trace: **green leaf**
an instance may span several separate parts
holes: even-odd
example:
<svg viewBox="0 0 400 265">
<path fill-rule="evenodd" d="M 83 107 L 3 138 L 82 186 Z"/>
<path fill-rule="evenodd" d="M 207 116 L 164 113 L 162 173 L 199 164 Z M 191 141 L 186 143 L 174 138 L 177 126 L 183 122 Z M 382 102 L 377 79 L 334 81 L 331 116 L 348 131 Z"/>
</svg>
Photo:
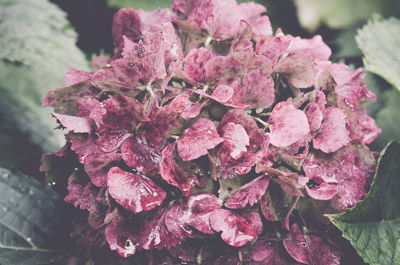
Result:
<svg viewBox="0 0 400 265">
<path fill-rule="evenodd" d="M 355 207 L 341 214 L 328 216 L 332 222 L 341 230 L 344 237 L 349 240 L 362 258 L 368 263 L 372 265 L 393 265 L 400 264 L 400 194 L 398 190 L 400 186 L 400 142 L 391 142 L 382 153 L 378 163 L 378 168 L 371 189 L 364 199 L 358 203 Z"/>
<path fill-rule="evenodd" d="M 140 1 L 134 0 L 107 0 L 110 7 L 118 8 L 122 8 L 131 7 L 135 9 L 153 10 L 157 8 L 169 8 L 172 4 L 172 0 L 145 0 L 147 1 L 139 0 Z"/>
<path fill-rule="evenodd" d="M 28 134 L 32 141 L 41 146 L 43 150 L 47 152 L 56 150 L 63 142 L 62 134 L 56 135 L 52 129 L 57 125 L 50 115 L 51 109 L 45 109 L 41 107 L 41 100 L 50 89 L 65 85 L 64 80 L 64 74 L 72 67 L 84 70 L 88 68 L 84 54 L 75 46 L 76 34 L 71 28 L 66 18 L 66 14 L 55 5 L 45 0 L 1 0 L 0 5 L 0 111 L 1 126 L 16 127 L 24 133 Z"/>
<path fill-rule="evenodd" d="M 350 27 L 349 27 L 340 31 L 339 32 L 335 40 L 334 39 L 334 43 L 337 48 L 337 52 L 333 54 L 334 59 L 348 58 L 361 57 L 362 55 L 361 51 L 358 47 L 355 38 L 357 32 L 358 26 L 359 25 L 355 25 Z"/>
<path fill-rule="evenodd" d="M 13 265 L 46 264 L 60 258 L 60 252 L 52 249 L 57 234 L 60 229 L 59 225 L 61 220 L 61 203 L 56 193 L 49 187 L 40 183 L 34 179 L 25 175 L 16 173 L 0 168 L 0 264 L 5 265 Z"/>
<path fill-rule="evenodd" d="M 374 12 L 387 15 L 390 15 L 397 10 L 394 6 L 396 4 L 396 0 L 333 0 L 326 1 L 316 0 L 295 0 L 295 4 L 297 7 L 297 14 L 301 25 L 311 31 L 316 30 L 320 24 L 325 23 L 328 27 L 336 29 L 343 28 L 348 26 L 367 19 Z"/>
<path fill-rule="evenodd" d="M 383 19 L 376 18 L 371 20 L 361 29 L 359 31 L 356 37 L 357 44 L 362 51 L 364 56 L 363 60 L 366 69 L 379 75 L 398 89 L 400 90 L 400 31 L 400 20 L 395 18 Z"/>
<path fill-rule="evenodd" d="M 382 131 L 381 135 L 377 139 L 371 146 L 376 150 L 381 150 L 389 141 L 396 140 L 400 140 L 400 92 L 395 89 L 391 89 L 384 92 L 381 99 L 382 103 L 382 107 L 377 113 L 375 118 L 378 126 Z"/>
</svg>

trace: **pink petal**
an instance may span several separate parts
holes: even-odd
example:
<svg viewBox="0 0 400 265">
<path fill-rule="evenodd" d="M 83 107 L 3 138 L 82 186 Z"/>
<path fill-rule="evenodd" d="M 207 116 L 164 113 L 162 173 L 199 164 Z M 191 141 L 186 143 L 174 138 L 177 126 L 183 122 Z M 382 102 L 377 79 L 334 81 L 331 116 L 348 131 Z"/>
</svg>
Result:
<svg viewBox="0 0 400 265">
<path fill-rule="evenodd" d="M 313 85 L 316 73 L 316 70 L 313 61 L 312 57 L 303 56 L 298 54 L 294 54 L 286 57 L 280 61 L 274 70 L 274 72 L 282 74 L 294 87 L 299 88 L 307 88 Z"/>
<path fill-rule="evenodd" d="M 95 122 L 98 128 L 105 127 L 113 129 L 127 129 L 129 130 L 141 122 L 149 120 L 148 119 L 144 112 L 143 105 L 135 99 L 127 97 L 122 95 L 119 95 L 112 98 L 105 100 L 101 102 L 91 111 L 90 116 Z"/>
<path fill-rule="evenodd" d="M 179 203 L 178 207 L 172 207 L 167 213 L 165 221 L 168 229 L 172 234 L 176 230 L 178 234 L 180 230 L 185 230 L 186 225 L 192 227 L 197 230 L 207 234 L 213 234 L 214 232 L 211 228 L 209 218 L 211 212 L 217 209 L 220 209 L 222 205 L 221 201 L 214 195 L 210 193 L 201 193 L 194 195 L 190 196 Z"/>
<path fill-rule="evenodd" d="M 269 78 L 259 70 L 252 70 L 245 75 L 242 80 L 243 86 L 238 92 L 235 96 L 236 100 L 237 101 L 248 106 L 251 108 L 259 108 L 257 107 L 267 108 L 271 106 L 275 99 L 274 94 L 274 84 L 271 78 Z"/>
<path fill-rule="evenodd" d="M 131 137 L 122 144 L 121 149 L 121 154 L 122 158 L 128 166 L 135 169 L 142 174 L 146 174 L 150 172 L 153 172 L 158 169 L 158 165 L 161 161 L 161 150 L 153 146 L 149 143 L 147 139 L 143 134 L 137 134 Z"/>
<path fill-rule="evenodd" d="M 211 213 L 210 218 L 210 222 L 211 226 L 214 230 L 218 232 L 222 232 L 221 237 L 226 243 L 230 245 L 235 247 L 239 247 L 244 245 L 248 242 L 256 239 L 261 230 L 262 226 L 261 219 L 257 212 L 252 212 L 236 213 L 232 211 L 223 209 L 217 209 Z"/>
<path fill-rule="evenodd" d="M 104 233 L 106 239 L 109 245 L 111 250 L 116 250 L 120 256 L 126 258 L 134 254 L 141 247 L 137 244 L 133 243 L 130 238 L 134 238 L 138 232 L 136 227 L 132 225 L 128 224 L 125 218 L 120 216 L 116 216 L 112 221 L 112 223 L 107 226 Z"/>
<path fill-rule="evenodd" d="M 160 163 L 160 173 L 162 178 L 170 184 L 176 186 L 181 189 L 181 190 L 185 196 L 189 195 L 192 189 L 198 181 L 196 175 L 191 174 L 187 172 L 182 168 L 179 165 L 176 161 L 174 153 L 175 149 L 175 144 L 173 143 L 164 148 L 162 152 L 162 159 Z"/>
<path fill-rule="evenodd" d="M 79 83 L 88 81 L 92 78 L 92 74 L 87 72 L 82 71 L 72 68 L 65 74 L 64 80 L 65 78 L 65 82 L 71 85 L 73 85 Z"/>
<path fill-rule="evenodd" d="M 274 108 L 269 119 L 270 129 L 271 130 L 270 137 L 270 141 L 274 146 L 281 147 L 285 147 L 290 145 L 296 142 L 308 134 L 310 130 L 309 127 L 307 118 L 304 112 L 295 108 L 291 103 L 287 102 L 279 102 Z"/>
<path fill-rule="evenodd" d="M 199 158 L 199 157 L 207 154 L 209 149 L 212 149 L 223 141 L 223 138 L 220 137 L 216 129 L 214 124 L 209 120 L 204 118 L 200 118 L 193 124 L 183 132 L 182 136 L 178 139 L 177 144 L 177 149 L 180 156 L 184 161 L 187 161 Z"/>
<path fill-rule="evenodd" d="M 222 143 L 228 147 L 225 147 L 231 150 L 230 155 L 235 159 L 236 159 L 240 156 L 242 152 L 246 152 L 247 150 L 246 146 L 250 145 L 249 144 L 249 138 L 244 128 L 240 124 L 236 124 L 232 122 L 228 122 L 221 130 L 221 131 L 223 135 L 224 142 Z"/>
<path fill-rule="evenodd" d="M 340 263 L 340 253 L 326 242 L 324 242 L 323 238 L 319 236 L 313 234 L 309 234 L 304 236 L 297 224 L 293 224 L 290 231 L 284 239 L 283 242 L 286 249 L 290 256 L 297 261 L 306 264 L 316 264 L 339 265 Z"/>
<path fill-rule="evenodd" d="M 293 37 L 289 35 L 286 36 L 290 38 L 291 38 L 292 42 L 289 51 L 296 53 L 299 53 L 305 56 L 309 56 L 315 60 L 325 61 L 328 60 L 332 53 L 331 49 L 324 42 L 321 36 L 320 35 L 316 35 L 314 36 L 310 39 L 303 39 L 299 37 Z"/>
<path fill-rule="evenodd" d="M 141 22 L 140 18 L 135 10 L 131 8 L 125 8 L 120 10 L 114 14 L 112 31 L 113 38 L 116 45 L 119 51 L 122 51 L 124 44 L 123 36 L 133 41 L 138 40 L 141 35 L 140 26 L 141 28 Z"/>
<path fill-rule="evenodd" d="M 311 102 L 305 107 L 304 111 L 307 117 L 311 133 L 315 134 L 320 127 L 322 123 L 323 115 L 317 103 L 315 102 Z"/>
<path fill-rule="evenodd" d="M 96 106 L 99 102 L 97 99 L 91 98 L 79 98 L 81 99 L 77 99 L 77 112 L 75 115 L 75 116 L 80 117 L 87 117 L 91 114 L 90 113 Z"/>
<path fill-rule="evenodd" d="M 134 213 L 138 213 L 142 211 L 147 211 L 153 209 L 162 203 L 166 196 L 166 193 L 150 179 L 142 175 L 136 175 L 122 170 L 116 167 L 110 169 L 108 176 L 107 183 L 110 195 L 122 206 Z"/>
<path fill-rule="evenodd" d="M 350 142 L 349 133 L 347 129 L 348 119 L 341 109 L 334 107 L 330 107 L 325 110 L 324 117 L 320 130 L 320 132 L 314 140 L 313 139 L 314 148 L 319 149 L 326 153 L 335 152 L 340 148 Z"/>
<path fill-rule="evenodd" d="M 315 187 L 310 188 L 307 186 L 306 185 L 306 190 L 309 196 L 314 199 L 319 200 L 329 200 L 333 198 L 338 192 L 337 186 L 334 184 L 329 184 L 324 182 Z"/>
<path fill-rule="evenodd" d="M 205 66 L 208 60 L 210 60 L 213 56 L 211 51 L 207 49 L 203 48 L 198 48 L 200 49 L 194 49 L 190 50 L 190 51 L 186 58 L 184 66 L 184 72 L 192 79 L 197 82 L 202 83 L 206 83 L 205 68 Z"/>
<path fill-rule="evenodd" d="M 60 123 L 60 124 L 68 130 L 72 132 L 79 133 L 86 133 L 91 134 L 93 130 L 94 124 L 93 120 L 89 118 L 72 116 L 54 113 L 52 114 Z"/>
</svg>

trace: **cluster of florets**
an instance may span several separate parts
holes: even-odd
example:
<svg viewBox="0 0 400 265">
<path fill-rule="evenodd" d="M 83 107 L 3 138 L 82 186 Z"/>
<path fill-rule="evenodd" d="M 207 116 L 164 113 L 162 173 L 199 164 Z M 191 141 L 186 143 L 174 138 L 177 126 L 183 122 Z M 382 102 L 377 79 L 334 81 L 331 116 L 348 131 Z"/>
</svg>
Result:
<svg viewBox="0 0 400 265">
<path fill-rule="evenodd" d="M 353 205 L 365 195 L 371 174 L 375 171 L 375 157 L 367 147 L 380 133 L 373 119 L 367 115 L 364 105 L 376 99 L 364 84 L 362 70 L 350 71 L 347 66 L 329 62 L 331 51 L 319 35 L 307 40 L 285 34 L 278 30 L 274 35 L 263 5 L 252 3 L 237 4 L 234 0 L 175 0 L 171 10 L 161 9 L 150 12 L 127 8 L 119 11 L 114 15 L 113 34 L 116 48 L 114 58 L 97 57 L 92 60 L 92 73 L 71 69 L 66 76 L 67 86 L 50 91 L 43 102 L 55 110 L 54 116 L 66 131 L 67 146 L 60 152 L 52 155 L 62 156 L 66 150 L 72 150 L 78 157 L 80 165 L 69 179 L 66 201 L 88 211 L 91 228 L 103 236 L 111 249 L 126 257 L 138 252 L 148 258 L 147 264 L 174 264 L 180 261 L 208 264 L 339 264 L 341 251 L 316 225 L 324 220 L 322 213 L 338 213 Z"/>
</svg>

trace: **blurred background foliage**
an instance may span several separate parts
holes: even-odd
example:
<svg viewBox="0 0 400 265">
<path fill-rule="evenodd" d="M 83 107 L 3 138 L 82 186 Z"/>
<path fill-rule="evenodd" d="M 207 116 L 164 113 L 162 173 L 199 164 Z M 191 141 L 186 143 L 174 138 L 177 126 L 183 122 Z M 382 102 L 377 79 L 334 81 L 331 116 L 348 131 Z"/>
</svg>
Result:
<svg viewBox="0 0 400 265">
<path fill-rule="evenodd" d="M 170 7 L 172 0 L 0 0 L 0 166 L 15 172 L 19 171 L 42 180 L 43 176 L 38 171 L 41 153 L 57 151 L 63 143 L 62 136 L 52 130 L 56 125 L 50 114 L 51 110 L 41 108 L 41 100 L 48 90 L 65 85 L 63 78 L 68 69 L 72 67 L 82 70 L 87 70 L 89 60 L 96 54 L 112 55 L 113 49 L 111 30 L 113 14 L 121 7 L 132 7 L 137 9 L 152 10 L 158 7 Z M 365 67 L 368 87 L 377 95 L 378 101 L 367 106 L 369 114 L 375 118 L 383 133 L 370 147 L 378 152 L 392 139 L 400 139 L 400 0 L 390 0 L 258 0 L 262 4 L 267 7 L 269 16 L 274 29 L 282 28 L 283 32 L 305 38 L 320 34 L 333 51 L 332 61 L 348 63 L 352 68 Z"/>
</svg>

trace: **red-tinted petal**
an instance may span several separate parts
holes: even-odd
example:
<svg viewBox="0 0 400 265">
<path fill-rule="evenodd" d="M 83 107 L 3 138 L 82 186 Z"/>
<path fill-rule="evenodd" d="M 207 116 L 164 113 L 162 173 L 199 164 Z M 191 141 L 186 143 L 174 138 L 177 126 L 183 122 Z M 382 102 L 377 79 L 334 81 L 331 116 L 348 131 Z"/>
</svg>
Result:
<svg viewBox="0 0 400 265">
<path fill-rule="evenodd" d="M 299 262 L 306 264 L 316 264 L 339 265 L 340 263 L 340 253 L 326 242 L 324 240 L 322 237 L 313 234 L 303 235 L 303 234 L 297 224 L 293 224 L 290 231 L 284 239 L 283 242 L 286 249 L 292 258 Z"/>
<path fill-rule="evenodd" d="M 198 181 L 197 176 L 187 172 L 179 166 L 180 165 L 176 162 L 174 152 L 175 146 L 174 142 L 163 149 L 162 154 L 162 159 L 160 163 L 160 173 L 162 178 L 170 184 L 176 186 L 181 189 L 181 190 L 185 196 L 189 195 L 192 189 Z"/>
<path fill-rule="evenodd" d="M 145 174 L 155 171 L 158 167 L 161 160 L 161 150 L 153 146 L 149 143 L 147 139 L 144 135 L 140 134 L 136 134 L 123 143 L 121 147 L 121 154 L 122 158 L 128 166 L 135 169 L 139 172 Z"/>
<path fill-rule="evenodd" d="M 136 175 L 122 170 L 116 167 L 110 169 L 108 175 L 107 184 L 109 188 L 109 193 L 120 205 L 134 213 L 138 213 L 142 211 L 147 211 L 159 206 L 166 197 L 166 193 L 150 179 L 142 175 Z"/>
<path fill-rule="evenodd" d="M 127 129 L 129 130 L 141 122 L 147 121 L 148 119 L 144 112 L 143 105 L 138 101 L 136 99 L 127 97 L 122 95 L 119 95 L 112 98 L 105 100 L 101 102 L 91 111 L 90 116 L 95 122 L 98 128 L 105 127 L 113 129 Z"/>
<path fill-rule="evenodd" d="M 118 216 L 113 219 L 111 224 L 106 227 L 104 234 L 107 241 L 109 245 L 111 250 L 116 250 L 120 256 L 126 258 L 134 254 L 140 247 L 138 244 L 132 242 L 130 238 L 135 238 L 138 232 L 136 226 L 129 225 L 125 218 Z"/>
<path fill-rule="evenodd" d="M 92 133 L 94 125 L 94 121 L 92 119 L 84 117 L 80 117 L 65 115 L 55 113 L 51 114 L 58 120 L 62 127 L 63 127 L 72 132 L 77 133 L 88 133 L 89 135 Z"/>
<path fill-rule="evenodd" d="M 350 142 L 349 133 L 347 129 L 348 119 L 347 117 L 341 109 L 334 107 L 330 107 L 325 110 L 320 132 L 314 140 L 313 139 L 314 148 L 319 149 L 326 153 L 335 152 L 340 148 Z"/>
<path fill-rule="evenodd" d="M 258 235 L 262 228 L 262 224 L 260 216 L 255 212 L 236 213 L 232 211 L 223 209 L 217 209 L 211 213 L 210 218 L 210 222 L 211 226 L 214 230 L 218 232 L 222 232 L 221 237 L 226 243 L 232 246 L 237 247 L 245 245 L 246 243 L 255 239 Z"/>
<path fill-rule="evenodd" d="M 306 188 L 308 195 L 314 199 L 319 200 L 329 200 L 331 199 L 338 193 L 337 186 L 336 184 L 330 184 L 323 182 L 317 186 L 310 188 L 307 185 Z"/>
<path fill-rule="evenodd" d="M 85 158 L 84 163 L 84 168 L 86 172 L 90 177 L 91 181 L 94 185 L 99 187 L 103 187 L 107 185 L 107 175 L 109 170 L 113 167 L 118 165 L 121 155 L 117 153 L 106 153 L 104 154 L 94 155 L 90 155 Z"/>
<path fill-rule="evenodd" d="M 208 153 L 208 149 L 212 149 L 223 141 L 223 140 L 219 135 L 214 124 L 213 125 L 212 121 L 204 118 L 200 118 L 193 124 L 183 132 L 182 136 L 178 139 L 177 144 L 177 149 L 180 156 L 184 161 L 187 161 L 195 159 Z"/>
<path fill-rule="evenodd" d="M 290 145 L 296 142 L 308 134 L 310 130 L 309 127 L 307 118 L 304 112 L 295 108 L 291 103 L 287 102 L 279 102 L 274 108 L 269 119 L 270 129 L 271 130 L 270 137 L 270 141 L 274 146 L 281 147 L 285 147 Z"/>
<path fill-rule="evenodd" d="M 243 78 L 243 87 L 234 95 L 235 101 L 239 102 L 248 106 L 248 108 L 259 108 L 257 107 L 267 108 L 271 106 L 274 101 L 274 82 L 259 70 L 252 70 L 246 74 Z"/>
<path fill-rule="evenodd" d="M 141 21 L 139 16 L 135 10 L 131 8 L 120 9 L 114 16 L 113 21 L 112 33 L 114 41 L 119 51 L 122 51 L 124 44 L 124 36 L 130 40 L 135 41 L 139 39 L 141 35 L 141 31 L 140 29 L 141 25 Z"/>
<path fill-rule="evenodd" d="M 242 152 L 246 152 L 247 150 L 246 146 L 250 145 L 249 144 L 249 138 L 244 128 L 240 124 L 236 124 L 232 122 L 228 122 L 221 130 L 224 140 L 223 144 L 226 148 L 230 150 L 230 155 L 235 159 L 239 158 Z"/>
</svg>

